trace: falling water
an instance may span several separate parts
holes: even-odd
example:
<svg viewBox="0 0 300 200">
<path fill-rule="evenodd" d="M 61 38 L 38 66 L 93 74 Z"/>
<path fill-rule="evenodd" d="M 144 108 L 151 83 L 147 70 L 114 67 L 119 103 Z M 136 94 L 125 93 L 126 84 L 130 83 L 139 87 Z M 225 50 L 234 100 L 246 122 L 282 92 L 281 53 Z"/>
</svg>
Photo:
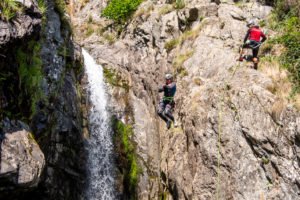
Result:
<svg viewBox="0 0 300 200">
<path fill-rule="evenodd" d="M 103 70 L 101 66 L 96 64 L 93 58 L 83 49 L 82 51 L 84 58 L 85 69 L 88 80 L 88 92 L 90 101 L 89 120 L 89 125 L 90 135 L 87 146 L 88 152 L 88 161 L 87 165 L 88 169 L 88 185 L 85 194 L 86 200 L 105 200 L 116 199 L 114 184 L 114 178 L 113 173 L 114 169 L 113 160 L 113 154 L 112 133 L 110 125 L 110 115 L 107 109 L 107 96 L 106 94 L 103 76 Z"/>
</svg>

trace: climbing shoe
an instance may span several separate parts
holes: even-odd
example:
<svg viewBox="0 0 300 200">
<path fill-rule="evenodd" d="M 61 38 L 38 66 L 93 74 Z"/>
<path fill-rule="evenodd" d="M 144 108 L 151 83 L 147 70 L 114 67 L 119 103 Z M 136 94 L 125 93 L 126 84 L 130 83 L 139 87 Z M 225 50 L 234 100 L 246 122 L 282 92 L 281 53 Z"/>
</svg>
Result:
<svg viewBox="0 0 300 200">
<path fill-rule="evenodd" d="M 166 123 L 167 127 L 167 129 L 170 129 L 171 127 L 171 123 L 172 123 L 169 119 Z"/>
<path fill-rule="evenodd" d="M 255 62 L 253 67 L 256 71 L 258 68 L 258 64 L 256 63 Z"/>
<path fill-rule="evenodd" d="M 173 124 L 176 129 L 178 126 L 178 124 L 176 120 Z"/>
</svg>

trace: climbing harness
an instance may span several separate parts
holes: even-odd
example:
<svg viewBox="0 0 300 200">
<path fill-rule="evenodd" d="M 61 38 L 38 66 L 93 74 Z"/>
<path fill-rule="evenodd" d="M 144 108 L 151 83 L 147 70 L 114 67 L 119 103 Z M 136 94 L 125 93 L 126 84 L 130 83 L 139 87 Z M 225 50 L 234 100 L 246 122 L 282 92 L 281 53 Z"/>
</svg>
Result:
<svg viewBox="0 0 300 200">
<path fill-rule="evenodd" d="M 163 99 L 165 101 L 171 101 L 169 102 L 173 101 L 174 97 L 168 97 L 164 96 Z"/>
</svg>

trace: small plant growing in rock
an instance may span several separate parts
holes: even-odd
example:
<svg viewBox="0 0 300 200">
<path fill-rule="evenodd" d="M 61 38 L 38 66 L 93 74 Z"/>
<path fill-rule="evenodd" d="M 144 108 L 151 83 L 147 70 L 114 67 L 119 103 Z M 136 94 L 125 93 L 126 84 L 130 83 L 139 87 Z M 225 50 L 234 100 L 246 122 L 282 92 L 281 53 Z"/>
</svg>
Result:
<svg viewBox="0 0 300 200">
<path fill-rule="evenodd" d="M 116 38 L 113 34 L 105 33 L 103 36 L 106 41 L 107 41 L 109 45 L 112 45 L 116 40 Z"/>
<path fill-rule="evenodd" d="M 93 18 L 90 14 L 89 16 L 88 21 L 89 24 L 93 23 Z"/>
<path fill-rule="evenodd" d="M 107 82 L 111 85 L 115 87 L 119 87 L 123 88 L 127 91 L 129 91 L 130 87 L 127 80 L 122 79 L 122 78 L 119 73 L 116 72 L 116 70 L 111 69 L 107 67 L 104 67 L 103 70 L 104 75 L 106 82 Z"/>
<path fill-rule="evenodd" d="M 152 3 L 151 5 L 144 7 L 138 10 L 134 15 L 134 17 L 146 16 L 144 17 L 148 18 L 149 17 L 151 13 L 154 9 L 154 5 Z"/>
<path fill-rule="evenodd" d="M 174 6 L 170 5 L 166 5 L 162 7 L 159 11 L 159 15 L 164 15 L 168 13 L 169 13 L 174 10 Z"/>
<path fill-rule="evenodd" d="M 15 1 L 16 0 L 1 0 L 0 3 L 0 18 L 3 20 L 7 21 L 11 20 L 15 16 L 17 12 L 21 11 L 22 7 L 20 3 Z"/>
<path fill-rule="evenodd" d="M 175 5 L 174 3 L 174 8 L 177 9 L 183 9 L 185 7 L 185 3 L 184 0 L 176 0 Z"/>
<path fill-rule="evenodd" d="M 189 51 L 184 54 L 176 55 L 178 56 L 174 59 L 173 63 L 174 69 L 177 75 L 178 75 L 182 77 L 183 77 L 188 75 L 188 73 L 184 67 L 183 68 L 183 63 L 188 59 L 194 54 L 194 51 L 192 50 L 190 51 Z"/>
<path fill-rule="evenodd" d="M 265 165 L 269 164 L 270 160 L 266 157 L 262 157 L 261 160 L 261 162 Z"/>
<path fill-rule="evenodd" d="M 173 39 L 171 40 L 167 42 L 166 42 L 164 46 L 167 51 L 168 52 L 169 52 L 176 47 L 179 43 L 179 39 Z"/>
<path fill-rule="evenodd" d="M 94 32 L 94 30 L 92 26 L 88 26 L 86 31 L 86 35 L 87 37 L 91 36 Z"/>
</svg>

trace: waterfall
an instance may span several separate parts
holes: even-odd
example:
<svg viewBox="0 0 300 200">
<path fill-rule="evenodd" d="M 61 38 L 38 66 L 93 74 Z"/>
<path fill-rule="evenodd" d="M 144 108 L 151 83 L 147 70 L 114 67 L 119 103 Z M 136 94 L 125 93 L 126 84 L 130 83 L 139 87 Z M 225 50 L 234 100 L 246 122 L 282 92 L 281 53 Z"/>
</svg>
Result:
<svg viewBox="0 0 300 200">
<path fill-rule="evenodd" d="M 110 114 L 107 110 L 107 95 L 105 89 L 103 74 L 103 70 L 101 66 L 96 64 L 93 58 L 83 49 L 82 52 L 84 57 L 85 71 L 88 81 L 88 93 L 90 102 L 89 119 L 89 128 L 90 136 L 87 143 L 88 155 L 88 163 L 87 161 L 88 175 L 87 179 L 88 181 L 87 188 L 85 192 L 85 199 L 90 200 L 105 200 L 116 199 L 114 177 L 113 147 L 112 138 L 112 132 L 110 124 Z"/>
</svg>

